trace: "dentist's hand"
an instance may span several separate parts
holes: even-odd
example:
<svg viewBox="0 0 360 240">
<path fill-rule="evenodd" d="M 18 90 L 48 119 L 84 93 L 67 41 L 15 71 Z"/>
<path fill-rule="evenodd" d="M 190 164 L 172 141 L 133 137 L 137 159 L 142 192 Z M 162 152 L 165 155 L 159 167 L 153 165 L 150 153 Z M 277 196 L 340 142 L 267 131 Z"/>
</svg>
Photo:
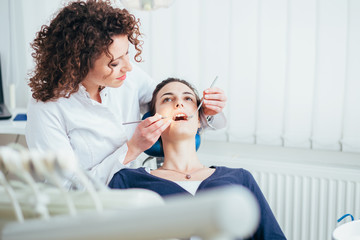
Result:
<svg viewBox="0 0 360 240">
<path fill-rule="evenodd" d="M 223 112 L 222 111 L 226 104 L 227 98 L 223 90 L 219 88 L 215 87 L 211 88 L 208 88 L 203 92 L 204 100 L 203 106 L 202 106 L 204 114 L 207 116 L 210 116 L 215 115 L 221 112 Z"/>
<path fill-rule="evenodd" d="M 151 147 L 159 138 L 161 134 L 166 128 L 170 126 L 171 122 L 171 119 L 162 119 L 160 114 L 155 114 L 154 116 L 144 119 L 137 127 L 131 139 L 127 142 L 128 150 L 127 154 L 124 161 L 124 165 L 134 160 L 143 152 Z"/>
</svg>

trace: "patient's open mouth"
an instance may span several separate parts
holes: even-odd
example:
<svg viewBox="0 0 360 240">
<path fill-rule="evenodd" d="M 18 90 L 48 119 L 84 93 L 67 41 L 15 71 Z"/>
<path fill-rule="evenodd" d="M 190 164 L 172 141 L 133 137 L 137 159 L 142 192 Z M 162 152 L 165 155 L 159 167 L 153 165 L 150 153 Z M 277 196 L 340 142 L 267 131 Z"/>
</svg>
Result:
<svg viewBox="0 0 360 240">
<path fill-rule="evenodd" d="M 186 115 L 182 113 L 180 114 L 178 114 L 173 117 L 173 120 L 176 121 L 187 120 L 187 115 Z"/>
</svg>

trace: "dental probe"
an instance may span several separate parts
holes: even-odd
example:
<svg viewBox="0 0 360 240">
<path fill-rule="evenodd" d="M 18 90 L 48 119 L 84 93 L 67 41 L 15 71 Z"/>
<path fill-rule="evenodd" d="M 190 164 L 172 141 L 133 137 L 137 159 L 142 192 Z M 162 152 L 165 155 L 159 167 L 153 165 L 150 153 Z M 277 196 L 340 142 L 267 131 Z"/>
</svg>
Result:
<svg viewBox="0 0 360 240">
<path fill-rule="evenodd" d="M 188 119 L 194 117 L 194 115 L 198 112 L 202 105 L 204 101 L 204 96 L 200 103 L 196 111 L 191 115 L 186 118 Z M 216 76 L 212 83 L 210 87 L 211 88 L 213 87 L 218 78 L 218 76 Z"/>
<path fill-rule="evenodd" d="M 134 124 L 142 122 L 144 120 L 138 120 L 137 121 L 125 122 L 121 124 L 123 125 Z M 165 119 L 169 117 L 161 117 L 161 119 Z"/>
</svg>

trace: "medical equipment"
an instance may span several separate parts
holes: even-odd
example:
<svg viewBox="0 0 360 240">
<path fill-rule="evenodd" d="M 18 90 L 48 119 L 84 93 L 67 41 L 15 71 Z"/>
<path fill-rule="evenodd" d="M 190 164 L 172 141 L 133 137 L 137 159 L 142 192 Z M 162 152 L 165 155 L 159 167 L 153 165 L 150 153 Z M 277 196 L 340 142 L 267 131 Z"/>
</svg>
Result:
<svg viewBox="0 0 360 240">
<path fill-rule="evenodd" d="M 162 198 L 158 195 L 150 191 L 114 191 L 105 186 L 99 186 L 100 184 L 90 178 L 78 167 L 74 158 L 68 155 L 61 153 L 40 153 L 36 151 L 28 151 L 22 148 L 12 147 L 0 147 L 0 195 L 3 196 L 0 200 L 0 222 L 17 220 L 19 223 L 32 218 L 48 219 L 57 215 L 67 214 L 73 216 L 86 211 L 94 211 L 100 213 L 109 209 L 119 209 L 143 206 L 147 206 L 155 204 L 163 204 Z M 82 189 L 78 191 L 65 189 L 64 185 L 69 180 L 73 189 Z M 143 199 L 136 199 L 140 197 Z"/>
<path fill-rule="evenodd" d="M 142 120 L 133 121 L 129 122 L 125 122 L 121 124 L 124 125 L 139 123 L 142 122 L 145 118 L 142 118 Z M 161 119 L 165 119 L 170 117 L 161 117 Z"/>
<path fill-rule="evenodd" d="M 0 147 L 0 211 L 0 239 L 7 240 L 45 240 L 66 239 L 71 240 L 90 239 L 154 239 L 187 238 L 197 235 L 203 239 L 232 239 L 236 237 L 247 237 L 254 233 L 259 223 L 260 213 L 255 197 L 247 189 L 240 187 L 220 188 L 199 194 L 196 198 L 179 196 L 168 198 L 165 202 L 157 193 L 143 189 L 115 190 L 96 186 L 88 187 L 94 183 L 86 174 L 78 173 L 80 169 L 72 157 L 57 153 L 40 153 L 12 147 Z M 84 185 L 84 191 L 70 190 L 65 194 L 56 183 L 57 179 L 52 179 L 52 185 L 45 181 L 35 181 L 35 179 L 41 179 L 51 173 L 58 179 L 72 178 L 72 182 L 77 185 Z M 86 176 L 86 183 L 78 179 Z M 17 171 L 21 172 L 17 177 L 13 176 Z M 25 172 L 29 173 L 22 177 Z M 101 205 L 100 209 L 97 204 Z"/>
<path fill-rule="evenodd" d="M 204 96 L 200 103 L 196 111 L 191 115 L 186 118 L 188 119 L 194 117 L 194 115 L 198 112 L 202 105 L 204 101 Z M 217 75 L 210 86 L 210 88 L 212 88 L 216 82 L 218 78 L 218 77 Z"/>
</svg>

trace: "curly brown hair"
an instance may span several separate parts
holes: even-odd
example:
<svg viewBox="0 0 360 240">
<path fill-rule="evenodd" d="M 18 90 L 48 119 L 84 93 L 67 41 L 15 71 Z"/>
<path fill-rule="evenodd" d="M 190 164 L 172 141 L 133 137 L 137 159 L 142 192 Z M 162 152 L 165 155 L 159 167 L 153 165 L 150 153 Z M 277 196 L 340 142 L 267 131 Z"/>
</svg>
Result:
<svg viewBox="0 0 360 240">
<path fill-rule="evenodd" d="M 29 85 L 32 91 L 32 97 L 43 102 L 55 100 L 62 97 L 68 98 L 72 94 L 78 91 L 80 83 L 86 76 L 96 60 L 104 53 L 113 60 L 113 56 L 109 51 L 109 47 L 113 42 L 112 37 L 118 35 L 126 35 L 130 43 L 136 48 L 135 61 L 141 62 L 142 42 L 139 38 L 141 35 L 139 28 L 140 24 L 139 19 L 137 19 L 125 9 L 113 8 L 108 0 L 90 0 L 73 2 L 64 7 L 51 22 L 49 26 L 43 25 L 38 33 L 31 46 L 34 50 L 32 54 L 36 64 L 33 74 L 29 81 Z"/>
</svg>

